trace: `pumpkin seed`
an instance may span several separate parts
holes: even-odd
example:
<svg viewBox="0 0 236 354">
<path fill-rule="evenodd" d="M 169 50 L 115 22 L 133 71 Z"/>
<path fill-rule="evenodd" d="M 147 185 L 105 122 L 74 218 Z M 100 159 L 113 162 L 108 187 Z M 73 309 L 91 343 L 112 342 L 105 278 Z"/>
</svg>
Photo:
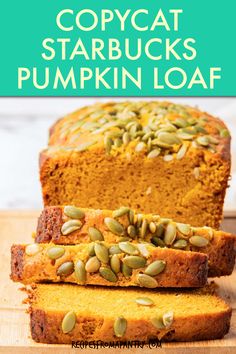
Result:
<svg viewBox="0 0 236 354">
<path fill-rule="evenodd" d="M 81 144 L 77 146 L 75 150 L 81 152 L 87 150 L 87 148 L 92 146 L 92 145 L 96 144 L 97 141 L 92 141 L 88 142 L 82 143 Z"/>
<path fill-rule="evenodd" d="M 142 224 L 140 234 L 141 238 L 144 238 L 146 234 L 148 226 L 148 222 L 145 218 L 142 222 Z"/>
<path fill-rule="evenodd" d="M 154 234 L 156 231 L 157 227 L 155 223 L 156 222 L 150 222 L 149 224 L 149 228 L 150 232 Z"/>
<path fill-rule="evenodd" d="M 140 152 L 144 150 L 146 148 L 146 144 L 143 142 L 141 142 L 137 144 L 135 148 L 136 153 L 137 152 Z"/>
<path fill-rule="evenodd" d="M 128 242 L 119 242 L 119 248 L 124 252 L 131 255 L 137 255 L 138 253 L 138 251 L 136 247 L 132 244 Z"/>
<path fill-rule="evenodd" d="M 65 206 L 64 209 L 64 214 L 69 217 L 73 219 L 80 219 L 85 217 L 85 213 L 80 209 L 74 206 Z"/>
<path fill-rule="evenodd" d="M 194 246 L 199 247 L 204 247 L 208 245 L 209 241 L 209 240 L 201 236 L 195 235 L 189 238 L 189 242 Z"/>
<path fill-rule="evenodd" d="M 172 148 L 172 145 L 166 143 L 157 138 L 155 139 L 153 139 L 152 142 L 153 145 L 156 145 L 161 148 L 167 149 Z"/>
<path fill-rule="evenodd" d="M 182 145 L 180 149 L 179 150 L 176 155 L 176 159 L 178 160 L 182 159 L 185 155 L 187 151 L 187 145 Z"/>
<path fill-rule="evenodd" d="M 189 224 L 180 223 L 176 223 L 177 230 L 181 232 L 184 235 L 189 235 L 189 234 L 191 230 L 191 228 Z"/>
<path fill-rule="evenodd" d="M 136 218 L 137 218 L 136 224 L 137 222 L 137 227 L 140 227 L 142 223 L 143 218 L 143 214 L 137 214 Z"/>
<path fill-rule="evenodd" d="M 137 247 L 141 255 L 147 258 L 150 254 L 147 248 L 146 249 L 146 245 L 142 243 L 138 244 L 137 243 Z"/>
<path fill-rule="evenodd" d="M 119 242 L 125 242 L 133 240 L 129 237 L 125 236 L 126 237 L 121 237 L 119 238 Z"/>
<path fill-rule="evenodd" d="M 162 316 L 158 317 L 156 317 L 151 319 L 151 322 L 154 327 L 158 329 L 163 329 L 165 328 L 165 324 L 164 326 Z"/>
<path fill-rule="evenodd" d="M 110 282 L 115 282 L 117 281 L 117 277 L 115 273 L 110 269 L 105 267 L 100 267 L 99 272 L 101 276 L 105 279 Z"/>
<path fill-rule="evenodd" d="M 122 137 L 123 143 L 124 145 L 128 145 L 131 140 L 130 134 L 127 132 L 125 132 Z"/>
<path fill-rule="evenodd" d="M 156 246 L 160 247 L 164 247 L 166 246 L 163 240 L 155 236 L 151 238 L 151 242 Z"/>
<path fill-rule="evenodd" d="M 165 268 L 166 266 L 166 262 L 162 260 L 156 260 L 147 266 L 144 273 L 151 276 L 155 276 L 162 272 Z"/>
<path fill-rule="evenodd" d="M 159 285 L 158 284 L 155 278 L 153 278 L 150 276 L 146 274 L 138 274 L 137 277 L 138 282 L 140 285 L 141 286 L 147 288 L 155 288 Z"/>
<path fill-rule="evenodd" d="M 86 262 L 85 269 L 88 273 L 93 273 L 98 271 L 101 265 L 101 264 L 97 257 L 95 256 L 92 257 Z"/>
<path fill-rule="evenodd" d="M 118 258 L 117 254 L 114 254 L 111 258 L 110 263 L 112 271 L 117 274 L 119 272 L 120 272 L 121 263 L 119 257 Z"/>
<path fill-rule="evenodd" d="M 147 157 L 148 158 L 150 159 L 155 158 L 160 155 L 161 150 L 156 148 L 156 149 L 151 150 L 148 154 Z"/>
<path fill-rule="evenodd" d="M 178 138 L 176 134 L 167 132 L 160 132 L 158 135 L 158 139 L 162 142 L 169 145 L 173 145 L 177 144 L 177 145 L 181 144 L 181 140 Z"/>
<path fill-rule="evenodd" d="M 163 314 L 162 320 L 163 318 L 163 323 L 166 328 L 170 327 L 173 322 L 174 314 L 172 311 L 168 311 L 170 312 L 165 312 L 167 313 Z"/>
<path fill-rule="evenodd" d="M 116 337 L 123 337 L 125 334 L 127 327 L 127 322 L 125 318 L 123 317 L 119 317 L 115 320 L 114 324 L 113 329 L 114 327 L 114 332 Z"/>
<path fill-rule="evenodd" d="M 60 276 L 67 276 L 73 273 L 74 271 L 74 263 L 70 261 L 69 261 L 67 262 L 66 262 L 60 265 L 57 270 L 57 275 Z"/>
<path fill-rule="evenodd" d="M 99 243 L 95 243 L 94 249 L 95 251 L 95 253 L 98 259 L 103 263 L 108 263 L 109 259 L 109 255 L 108 250 L 104 245 Z"/>
<path fill-rule="evenodd" d="M 81 283 L 85 283 L 86 279 L 86 273 L 85 266 L 83 262 L 84 261 L 78 260 L 75 264 L 75 276 Z"/>
<path fill-rule="evenodd" d="M 190 134 L 186 132 L 182 131 L 178 132 L 177 131 L 177 135 L 180 139 L 185 140 L 193 140 L 193 134 Z"/>
<path fill-rule="evenodd" d="M 185 119 L 181 118 L 177 118 L 174 122 L 173 120 L 173 124 L 178 127 L 181 128 L 185 128 L 187 125 L 187 123 Z"/>
<path fill-rule="evenodd" d="M 126 207 L 122 207 L 114 211 L 113 212 L 112 216 L 115 218 L 120 217 L 129 213 L 130 209 L 131 208 Z"/>
<path fill-rule="evenodd" d="M 126 279 L 127 278 L 128 278 L 132 276 L 132 268 L 128 267 L 126 264 L 122 263 L 121 267 L 122 273 Z"/>
<path fill-rule="evenodd" d="M 135 211 L 131 210 L 129 212 L 129 220 L 130 224 L 133 224 L 134 222 L 134 212 Z"/>
<path fill-rule="evenodd" d="M 122 140 L 120 138 L 116 138 L 114 141 L 114 145 L 117 149 L 118 148 L 122 146 Z"/>
<path fill-rule="evenodd" d="M 143 268 L 146 264 L 146 259 L 142 257 L 138 256 L 127 256 L 123 259 L 123 263 L 127 265 L 129 267 L 133 269 Z"/>
<path fill-rule="evenodd" d="M 47 251 L 47 254 L 50 259 L 54 260 L 59 258 L 63 256 L 65 252 L 65 251 L 64 247 L 58 246 L 52 246 L 54 247 L 50 247 Z"/>
<path fill-rule="evenodd" d="M 163 160 L 167 162 L 172 161 L 174 157 L 172 156 L 174 155 L 168 154 L 163 156 Z"/>
<path fill-rule="evenodd" d="M 164 241 L 166 245 L 172 245 L 176 237 L 176 225 L 173 223 L 169 223 L 166 228 L 164 236 Z"/>
<path fill-rule="evenodd" d="M 94 247 L 94 243 L 90 243 L 89 245 L 88 243 L 88 248 L 87 249 L 89 257 L 90 256 L 94 256 L 95 254 Z"/>
<path fill-rule="evenodd" d="M 101 232 L 97 228 L 93 227 L 89 227 L 88 232 L 88 233 L 90 237 L 91 241 L 104 241 L 104 238 Z"/>
<path fill-rule="evenodd" d="M 218 145 L 219 144 L 219 140 L 212 136 L 208 136 L 208 139 L 211 144 Z"/>
<path fill-rule="evenodd" d="M 67 235 L 73 232 L 74 231 L 79 230 L 82 226 L 82 222 L 79 220 L 70 220 L 66 222 L 62 225 L 61 231 L 62 235 L 66 236 Z"/>
<path fill-rule="evenodd" d="M 182 249 L 186 248 L 188 243 L 187 242 L 187 241 L 183 239 L 180 239 L 176 241 L 175 242 L 173 245 L 173 247 L 178 249 Z"/>
<path fill-rule="evenodd" d="M 204 146 L 204 147 L 209 145 L 209 140 L 207 136 L 201 136 L 196 139 L 196 140 L 199 145 Z"/>
<path fill-rule="evenodd" d="M 30 244 L 26 246 L 25 251 L 26 255 L 31 256 L 32 256 L 38 253 L 38 252 L 43 248 L 36 243 L 32 243 L 34 244 Z"/>
<path fill-rule="evenodd" d="M 152 306 L 154 304 L 153 300 L 147 297 L 138 297 L 140 298 L 136 298 L 135 300 L 137 304 L 144 306 Z"/>
<path fill-rule="evenodd" d="M 224 138 L 229 137 L 230 137 L 230 134 L 228 130 L 226 129 L 221 129 L 220 132 L 220 137 Z"/>
<path fill-rule="evenodd" d="M 165 229 L 163 224 L 161 222 L 160 224 L 156 224 L 156 230 L 155 235 L 158 237 L 162 237 L 164 233 Z"/>
<path fill-rule="evenodd" d="M 61 327 L 64 334 L 71 332 L 74 328 L 76 323 L 76 315 L 74 311 L 70 311 L 64 316 Z"/>
<path fill-rule="evenodd" d="M 108 229 L 113 233 L 117 235 L 121 235 L 124 234 L 124 228 L 122 224 L 121 224 L 116 220 L 112 218 L 108 217 L 107 216 L 104 220 L 104 222 Z"/>
<path fill-rule="evenodd" d="M 109 254 L 113 255 L 114 254 L 118 254 L 122 253 L 122 252 L 118 245 L 112 245 L 109 249 Z"/>
<path fill-rule="evenodd" d="M 138 235 L 137 234 L 135 226 L 131 225 L 129 225 L 127 229 L 127 231 L 128 235 L 132 238 L 134 238 Z"/>
<path fill-rule="evenodd" d="M 199 167 L 195 167 L 193 171 L 193 176 L 194 174 L 195 179 L 198 179 L 200 175 L 200 171 Z"/>
</svg>

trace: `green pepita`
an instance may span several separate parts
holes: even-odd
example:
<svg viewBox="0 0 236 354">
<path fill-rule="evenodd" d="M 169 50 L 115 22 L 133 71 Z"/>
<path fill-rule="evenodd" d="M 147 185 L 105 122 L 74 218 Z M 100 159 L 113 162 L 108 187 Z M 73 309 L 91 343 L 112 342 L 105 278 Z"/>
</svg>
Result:
<svg viewBox="0 0 236 354">
<path fill-rule="evenodd" d="M 137 236 L 137 232 L 135 226 L 131 225 L 129 225 L 127 229 L 127 231 L 128 235 L 132 238 L 135 238 Z"/>
<path fill-rule="evenodd" d="M 144 273 L 151 276 L 155 276 L 162 272 L 165 268 L 166 266 L 166 262 L 162 260 L 156 260 L 147 266 Z"/>
<path fill-rule="evenodd" d="M 91 241 L 104 241 L 104 238 L 101 232 L 97 228 L 93 227 L 89 227 L 88 232 L 88 233 L 90 237 Z"/>
<path fill-rule="evenodd" d="M 150 288 L 155 288 L 159 285 L 158 284 L 155 278 L 152 277 L 146 274 L 138 274 L 137 276 L 137 280 L 141 287 Z"/>
<path fill-rule="evenodd" d="M 141 238 L 144 238 L 146 234 L 148 227 L 148 221 L 145 219 L 143 219 L 141 227 L 140 234 Z"/>
<path fill-rule="evenodd" d="M 191 231 L 191 228 L 189 224 L 180 223 L 176 223 L 177 230 L 182 234 L 185 235 L 189 235 L 190 231 Z"/>
<path fill-rule="evenodd" d="M 150 232 L 154 234 L 156 232 L 157 228 L 156 224 L 154 223 L 156 222 L 150 222 L 149 224 L 149 228 Z"/>
<path fill-rule="evenodd" d="M 135 211 L 131 210 L 129 212 L 129 220 L 130 224 L 133 224 L 134 222 L 134 212 Z"/>
<path fill-rule="evenodd" d="M 130 134 L 127 132 L 125 132 L 122 137 L 123 143 L 124 145 L 128 145 L 131 140 Z"/>
<path fill-rule="evenodd" d="M 65 206 L 64 209 L 64 214 L 72 219 L 80 219 L 85 217 L 85 213 L 80 209 L 74 206 Z"/>
<path fill-rule="evenodd" d="M 25 251 L 26 255 L 28 256 L 32 256 L 38 253 L 38 252 L 43 248 L 36 243 L 32 243 L 34 244 L 30 244 L 26 246 Z"/>
<path fill-rule="evenodd" d="M 209 240 L 208 239 L 201 236 L 195 235 L 189 238 L 189 242 L 194 246 L 199 247 L 205 247 L 209 244 Z"/>
<path fill-rule="evenodd" d="M 117 274 L 118 273 L 120 272 L 121 264 L 120 260 L 117 254 L 115 254 L 111 257 L 110 264 L 111 268 L 113 272 Z"/>
<path fill-rule="evenodd" d="M 112 218 L 108 217 L 107 216 L 104 220 L 104 222 L 108 229 L 113 233 L 117 235 L 123 235 L 124 233 L 124 229 L 123 225 L 116 220 Z"/>
<path fill-rule="evenodd" d="M 109 252 L 110 255 L 116 254 L 118 254 L 122 253 L 122 252 L 118 245 L 112 245 L 111 247 L 110 245 Z"/>
<path fill-rule="evenodd" d="M 165 324 L 164 326 L 162 316 L 158 317 L 156 317 L 151 319 L 151 322 L 153 326 L 159 330 L 159 329 L 163 329 L 165 328 Z"/>
<path fill-rule="evenodd" d="M 47 254 L 50 259 L 54 260 L 59 258 L 63 256 L 65 252 L 65 251 L 64 247 L 60 246 L 54 246 L 52 247 L 51 247 L 47 250 Z"/>
<path fill-rule="evenodd" d="M 199 145 L 204 146 L 204 147 L 209 145 L 209 140 L 207 136 L 201 136 L 196 139 L 196 140 Z"/>
<path fill-rule="evenodd" d="M 150 306 L 154 305 L 154 304 L 153 300 L 147 297 L 138 297 L 140 298 L 136 298 L 135 300 L 137 304 L 144 306 Z"/>
<path fill-rule="evenodd" d="M 126 279 L 127 278 L 128 278 L 132 276 L 132 268 L 128 267 L 126 264 L 122 263 L 121 267 L 122 273 Z"/>
<path fill-rule="evenodd" d="M 79 230 L 82 226 L 82 222 L 79 220 L 70 220 L 66 222 L 62 225 L 61 231 L 62 235 L 66 236 L 67 235 L 73 232 L 74 231 Z"/>
<path fill-rule="evenodd" d="M 95 253 L 98 259 L 103 263 L 108 263 L 109 259 L 109 255 L 107 247 L 102 244 L 98 243 L 95 243 L 94 247 Z"/>
<path fill-rule="evenodd" d="M 95 255 L 94 244 L 95 243 L 92 243 L 88 244 L 88 246 L 87 251 L 89 256 L 94 256 Z"/>
<path fill-rule="evenodd" d="M 61 325 L 63 333 L 65 333 L 65 334 L 70 332 L 74 329 L 76 322 L 76 316 L 75 312 L 71 311 L 64 316 L 64 317 Z"/>
<path fill-rule="evenodd" d="M 164 237 L 164 241 L 166 245 L 172 245 L 176 237 L 176 224 L 172 223 L 168 223 L 168 224 L 165 231 Z"/>
<path fill-rule="evenodd" d="M 73 273 L 74 271 L 74 263 L 70 261 L 69 261 L 67 262 L 66 262 L 60 265 L 57 270 L 57 275 L 60 276 L 67 276 Z"/>
<path fill-rule="evenodd" d="M 180 240 L 175 241 L 173 245 L 173 247 L 179 249 L 183 249 L 187 247 L 188 243 L 187 241 L 183 239 L 178 239 Z"/>
<path fill-rule="evenodd" d="M 124 252 L 131 255 L 137 255 L 138 253 L 138 251 L 136 247 L 132 244 L 128 242 L 119 242 L 119 248 Z"/>
<path fill-rule="evenodd" d="M 94 273 L 98 271 L 101 265 L 101 264 L 97 257 L 95 256 L 92 257 L 86 262 L 85 269 L 88 273 Z"/>
<path fill-rule="evenodd" d="M 127 256 L 123 259 L 123 263 L 127 265 L 129 267 L 133 269 L 143 268 L 146 264 L 146 259 L 142 257 L 138 256 Z"/>
<path fill-rule="evenodd" d="M 85 266 L 83 262 L 84 261 L 78 260 L 75 264 L 75 276 L 81 283 L 85 283 L 86 281 L 86 273 Z"/>
<path fill-rule="evenodd" d="M 120 217 L 129 213 L 130 209 L 131 208 L 126 207 L 122 207 L 114 211 L 113 212 L 112 216 L 115 218 L 116 218 Z"/>
<path fill-rule="evenodd" d="M 166 245 L 163 240 L 155 236 L 151 238 L 151 242 L 156 246 L 161 247 L 165 247 Z"/>
<path fill-rule="evenodd" d="M 163 319 L 163 323 L 166 328 L 170 327 L 173 322 L 174 315 L 175 314 L 171 311 L 164 313 L 162 319 Z"/>
<path fill-rule="evenodd" d="M 176 155 L 176 159 L 178 160 L 182 159 L 185 155 L 187 151 L 187 145 L 182 145 L 180 149 L 179 150 Z"/>
<path fill-rule="evenodd" d="M 119 317 L 115 320 L 114 325 L 114 332 L 116 337 L 123 337 L 125 334 L 127 327 L 127 322 L 125 318 L 123 317 Z"/>
<path fill-rule="evenodd" d="M 105 267 L 100 267 L 99 272 L 101 276 L 105 279 L 110 282 L 115 282 L 117 281 L 117 277 L 115 273 L 110 269 Z"/>
<path fill-rule="evenodd" d="M 173 145 L 177 144 L 177 145 L 181 144 L 181 139 L 179 139 L 177 135 L 174 133 L 164 132 L 160 132 L 158 135 L 158 139 L 162 142 L 169 145 Z"/>
<path fill-rule="evenodd" d="M 148 158 L 150 159 L 155 158 L 160 155 L 161 150 L 156 148 L 156 149 L 151 150 L 148 154 L 147 157 Z"/>
</svg>

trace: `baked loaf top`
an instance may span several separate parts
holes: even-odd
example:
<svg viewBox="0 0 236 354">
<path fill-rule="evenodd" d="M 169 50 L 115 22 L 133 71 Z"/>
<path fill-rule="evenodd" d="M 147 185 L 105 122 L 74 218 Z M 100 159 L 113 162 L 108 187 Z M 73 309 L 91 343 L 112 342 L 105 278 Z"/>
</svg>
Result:
<svg viewBox="0 0 236 354">
<path fill-rule="evenodd" d="M 53 207 L 46 207 L 42 212 L 39 218 L 35 241 L 41 243 L 52 242 L 58 244 L 72 244 L 87 243 L 95 241 L 105 241 L 111 243 L 116 243 L 124 240 L 134 242 L 148 242 L 158 247 L 165 247 L 197 252 L 201 252 L 207 254 L 209 263 L 209 276 L 218 276 L 231 274 L 234 266 L 235 258 L 235 235 L 221 231 L 215 230 L 209 227 L 193 227 L 188 224 L 178 223 L 166 218 L 162 218 L 158 215 L 150 214 L 138 214 L 133 210 L 127 207 L 122 207 L 114 211 L 106 210 L 99 210 L 80 208 L 73 206 L 57 206 Z"/>
<path fill-rule="evenodd" d="M 204 288 L 200 291 L 196 290 L 188 291 L 184 290 L 154 291 L 113 289 L 112 292 L 108 289 L 92 287 L 81 287 L 70 285 L 39 284 L 29 294 L 31 321 L 31 331 L 33 339 L 40 342 L 55 343 L 69 343 L 73 340 L 88 340 L 119 341 L 130 340 L 147 341 L 151 338 L 158 338 L 164 341 L 185 341 L 222 338 L 228 332 L 231 313 L 231 309 L 222 299 L 212 292 L 211 286 Z"/>
<path fill-rule="evenodd" d="M 61 246 L 48 244 L 13 245 L 11 250 L 12 254 L 11 265 L 11 276 L 12 280 L 21 282 L 25 284 L 44 282 L 67 282 L 71 283 L 95 285 L 114 286 L 138 286 L 147 288 L 168 287 L 197 287 L 204 286 L 207 280 L 207 256 L 201 253 L 193 252 L 183 252 L 178 250 L 161 248 L 145 244 L 132 244 L 128 242 L 120 242 L 119 245 L 115 244 L 108 244 L 104 242 L 98 242 L 90 244 L 82 244 L 70 246 Z"/>
<path fill-rule="evenodd" d="M 213 117 L 206 113 L 194 108 L 187 106 L 174 104 L 167 102 L 126 102 L 98 104 L 83 108 L 59 120 L 52 128 L 50 132 L 49 145 L 48 153 L 54 153 L 58 150 L 79 151 L 83 151 L 87 149 L 105 149 L 106 153 L 115 155 L 129 151 L 134 153 L 145 152 L 147 158 L 153 158 L 159 155 L 163 156 L 164 160 L 169 161 L 174 158 L 181 159 L 189 149 L 191 150 L 202 149 L 206 154 L 219 153 L 223 159 L 230 159 L 229 148 L 230 137 L 229 132 L 223 122 L 217 118 Z"/>
</svg>

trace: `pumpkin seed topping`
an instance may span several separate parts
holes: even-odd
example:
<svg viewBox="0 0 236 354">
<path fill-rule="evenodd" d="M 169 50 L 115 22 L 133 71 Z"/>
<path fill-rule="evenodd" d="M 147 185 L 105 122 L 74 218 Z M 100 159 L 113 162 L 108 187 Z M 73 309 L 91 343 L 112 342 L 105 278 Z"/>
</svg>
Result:
<svg viewBox="0 0 236 354">
<path fill-rule="evenodd" d="M 170 246 L 171 245 L 172 245 L 176 237 L 176 225 L 173 223 L 168 223 L 167 227 L 166 228 L 164 236 L 164 240 L 165 244 Z"/>
<path fill-rule="evenodd" d="M 135 238 L 137 236 L 137 232 L 135 227 L 133 225 L 129 225 L 127 229 L 127 231 L 128 235 L 132 238 Z"/>
<path fill-rule="evenodd" d="M 79 230 L 82 226 L 82 222 L 79 220 L 70 220 L 66 222 L 62 225 L 61 231 L 62 235 L 66 236 L 67 235 L 73 232 L 74 231 Z"/>
<path fill-rule="evenodd" d="M 118 245 L 116 244 L 111 246 L 110 246 L 109 250 L 109 254 L 113 255 L 114 254 L 118 254 L 122 253 L 122 252 Z"/>
<path fill-rule="evenodd" d="M 89 256 L 95 256 L 94 243 L 89 243 L 88 245 L 87 252 Z"/>
<path fill-rule="evenodd" d="M 141 286 L 147 288 L 155 288 L 159 285 L 158 284 L 155 278 L 152 277 L 146 274 L 138 274 L 137 276 L 137 280 L 140 285 Z"/>
<path fill-rule="evenodd" d="M 143 238 L 144 238 L 146 234 L 148 226 L 148 223 L 146 219 L 145 218 L 142 222 L 140 235 L 142 239 Z"/>
<path fill-rule="evenodd" d="M 151 238 L 151 242 L 156 246 L 161 247 L 166 247 L 166 245 L 164 241 L 158 237 L 155 236 Z"/>
<path fill-rule="evenodd" d="M 187 151 L 187 145 L 185 145 L 183 144 L 179 150 L 176 155 L 176 159 L 178 160 L 182 159 L 185 155 Z"/>
<path fill-rule="evenodd" d="M 140 256 L 127 256 L 123 259 L 123 263 L 127 265 L 129 267 L 133 269 L 143 268 L 146 264 L 146 259 Z"/>
<path fill-rule="evenodd" d="M 189 224 L 180 223 L 176 223 L 177 230 L 181 232 L 184 235 L 189 235 L 189 234 L 191 230 L 191 228 Z"/>
<path fill-rule="evenodd" d="M 67 276 L 73 273 L 74 271 L 74 263 L 70 261 L 69 261 L 67 262 L 66 262 L 60 265 L 57 270 L 57 275 L 60 276 Z"/>
<path fill-rule="evenodd" d="M 180 240 L 175 241 L 173 245 L 173 247 L 178 249 L 182 249 L 186 248 L 188 244 L 186 240 L 182 239 L 178 239 Z"/>
<path fill-rule="evenodd" d="M 149 224 L 149 228 L 150 232 L 154 234 L 156 232 L 157 228 L 156 224 L 154 223 L 156 222 L 150 222 Z"/>
<path fill-rule="evenodd" d="M 86 273 L 85 266 L 83 262 L 84 261 L 78 260 L 75 264 L 75 276 L 81 283 L 85 283 L 86 281 Z"/>
<path fill-rule="evenodd" d="M 114 325 L 114 332 L 116 337 L 123 337 L 125 334 L 127 327 L 127 320 L 123 317 L 119 317 L 115 320 Z"/>
<path fill-rule="evenodd" d="M 144 273 L 151 276 L 155 276 L 162 272 L 165 268 L 166 266 L 166 262 L 162 260 L 156 260 L 147 266 Z"/>
<path fill-rule="evenodd" d="M 88 232 L 88 233 L 90 237 L 91 241 L 104 241 L 104 238 L 101 232 L 101 231 L 94 227 L 89 227 Z"/>
<path fill-rule="evenodd" d="M 160 155 L 161 151 L 161 150 L 156 148 L 156 149 L 151 150 L 148 154 L 147 157 L 148 158 L 150 159 L 155 158 Z"/>
<path fill-rule="evenodd" d="M 108 229 L 113 233 L 117 235 L 123 235 L 124 233 L 124 228 L 122 224 L 121 224 L 116 220 L 112 218 L 108 217 L 107 216 L 104 220 L 104 222 Z"/>
<path fill-rule="evenodd" d="M 103 263 L 108 263 L 109 259 L 109 255 L 108 250 L 104 245 L 99 243 L 95 243 L 94 247 L 95 253 L 98 259 Z"/>
<path fill-rule="evenodd" d="M 201 136 L 196 139 L 196 140 L 198 144 L 205 147 L 209 145 L 209 140 L 207 136 Z"/>
<path fill-rule="evenodd" d="M 163 314 L 163 323 L 166 328 L 167 328 L 171 326 L 173 322 L 174 314 L 172 311 L 170 311 Z"/>
<path fill-rule="evenodd" d="M 205 247 L 209 244 L 209 240 L 208 239 L 201 236 L 195 235 L 189 238 L 189 242 L 194 246 L 199 247 Z"/>
<path fill-rule="evenodd" d="M 154 305 L 154 304 L 153 300 L 147 297 L 138 297 L 140 298 L 136 298 L 135 300 L 137 304 L 144 306 L 150 306 Z"/>
<path fill-rule="evenodd" d="M 110 282 L 116 282 L 118 280 L 116 275 L 111 269 L 104 267 L 100 267 L 99 272 L 102 277 L 106 280 Z"/>
<path fill-rule="evenodd" d="M 165 325 L 164 325 L 162 316 L 158 317 L 156 317 L 151 319 L 151 322 L 153 326 L 159 330 L 160 329 L 164 329 L 165 327 Z"/>
<path fill-rule="evenodd" d="M 49 258 L 53 260 L 57 259 L 61 257 L 65 254 L 65 250 L 64 247 L 60 246 L 52 246 L 54 247 L 50 247 L 47 251 L 47 254 Z"/>
<path fill-rule="evenodd" d="M 71 311 L 64 316 L 64 317 L 61 325 L 63 333 L 65 333 L 65 334 L 70 332 L 74 329 L 76 322 L 76 316 L 75 312 Z"/>
<path fill-rule="evenodd" d="M 88 273 L 94 273 L 98 271 L 101 265 L 101 264 L 97 257 L 95 256 L 92 257 L 86 262 L 85 269 Z"/>
<path fill-rule="evenodd" d="M 132 268 L 131 268 L 124 263 L 122 263 L 121 267 L 122 273 L 126 279 L 127 278 L 128 278 L 132 276 Z"/>
<path fill-rule="evenodd" d="M 80 219 L 85 217 L 85 213 L 80 209 L 74 206 L 65 206 L 64 209 L 64 214 L 72 219 Z"/>
<path fill-rule="evenodd" d="M 42 248 L 41 246 L 36 243 L 32 243 L 34 244 L 30 244 L 26 246 L 25 251 L 26 255 L 29 256 L 33 256 L 39 252 Z"/>
<path fill-rule="evenodd" d="M 121 264 L 120 260 L 117 254 L 114 254 L 111 258 L 110 263 L 112 271 L 117 274 L 118 273 L 120 272 Z"/>
<path fill-rule="evenodd" d="M 130 209 L 129 207 L 122 207 L 118 209 L 112 212 L 114 213 L 112 214 L 113 218 L 117 218 L 127 214 L 129 213 Z"/>
<path fill-rule="evenodd" d="M 138 250 L 137 249 L 134 245 L 129 242 L 119 242 L 119 248 L 124 252 L 131 255 L 136 255 L 138 254 Z"/>
</svg>

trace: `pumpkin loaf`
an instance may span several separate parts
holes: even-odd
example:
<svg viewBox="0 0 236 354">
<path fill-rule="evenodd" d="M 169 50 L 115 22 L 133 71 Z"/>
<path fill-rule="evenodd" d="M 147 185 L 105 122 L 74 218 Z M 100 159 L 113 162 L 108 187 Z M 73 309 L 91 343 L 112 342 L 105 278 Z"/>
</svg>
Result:
<svg viewBox="0 0 236 354">
<path fill-rule="evenodd" d="M 222 211 L 224 198 L 230 172 L 230 135 L 225 125 L 221 120 L 201 111 L 196 108 L 164 102 L 124 102 L 116 103 L 97 104 L 83 108 L 61 119 L 51 128 L 48 147 L 40 154 L 40 175 L 44 205 L 62 205 L 71 204 L 86 207 L 114 210 L 123 204 L 145 213 L 157 213 L 165 217 L 174 219 L 179 222 L 188 223 L 194 226 L 200 226 L 205 225 L 218 228 L 222 218 Z"/>
<path fill-rule="evenodd" d="M 98 241 L 94 243 L 66 246 L 47 244 L 13 245 L 11 250 L 12 254 L 11 267 L 11 276 L 12 280 L 21 282 L 25 284 L 44 282 L 67 282 L 71 283 L 110 286 L 137 286 L 149 288 L 166 287 L 197 287 L 204 286 L 207 280 L 207 256 L 201 253 L 176 250 L 157 247 L 146 244 L 134 244 L 127 242 L 121 242 L 118 244 L 108 244 L 104 242 Z"/>
<path fill-rule="evenodd" d="M 157 247 L 165 247 L 205 253 L 208 257 L 208 261 L 209 269 L 208 276 L 216 276 L 229 275 L 232 273 L 235 261 L 235 242 L 236 238 L 234 235 L 221 231 L 217 231 L 208 227 L 193 227 L 188 224 L 178 223 L 168 219 L 152 214 L 138 214 L 128 207 L 121 207 L 115 211 L 105 210 L 99 210 L 79 208 L 74 206 L 49 206 L 44 209 L 39 218 L 35 241 L 41 243 L 51 242 L 55 244 L 71 244 L 87 243 L 98 240 L 110 243 L 117 243 L 125 237 L 132 242 L 148 242 Z"/>
<path fill-rule="evenodd" d="M 111 291 L 103 288 L 80 287 L 71 285 L 39 284 L 29 292 L 31 336 L 36 342 L 53 343 L 70 343 L 78 341 L 100 341 L 109 342 L 132 341 L 147 342 L 151 340 L 174 341 L 190 341 L 216 339 L 221 338 L 228 332 L 230 323 L 231 309 L 222 299 L 208 289 L 187 291 L 182 289 L 170 291 L 124 290 L 116 288 Z"/>
</svg>

